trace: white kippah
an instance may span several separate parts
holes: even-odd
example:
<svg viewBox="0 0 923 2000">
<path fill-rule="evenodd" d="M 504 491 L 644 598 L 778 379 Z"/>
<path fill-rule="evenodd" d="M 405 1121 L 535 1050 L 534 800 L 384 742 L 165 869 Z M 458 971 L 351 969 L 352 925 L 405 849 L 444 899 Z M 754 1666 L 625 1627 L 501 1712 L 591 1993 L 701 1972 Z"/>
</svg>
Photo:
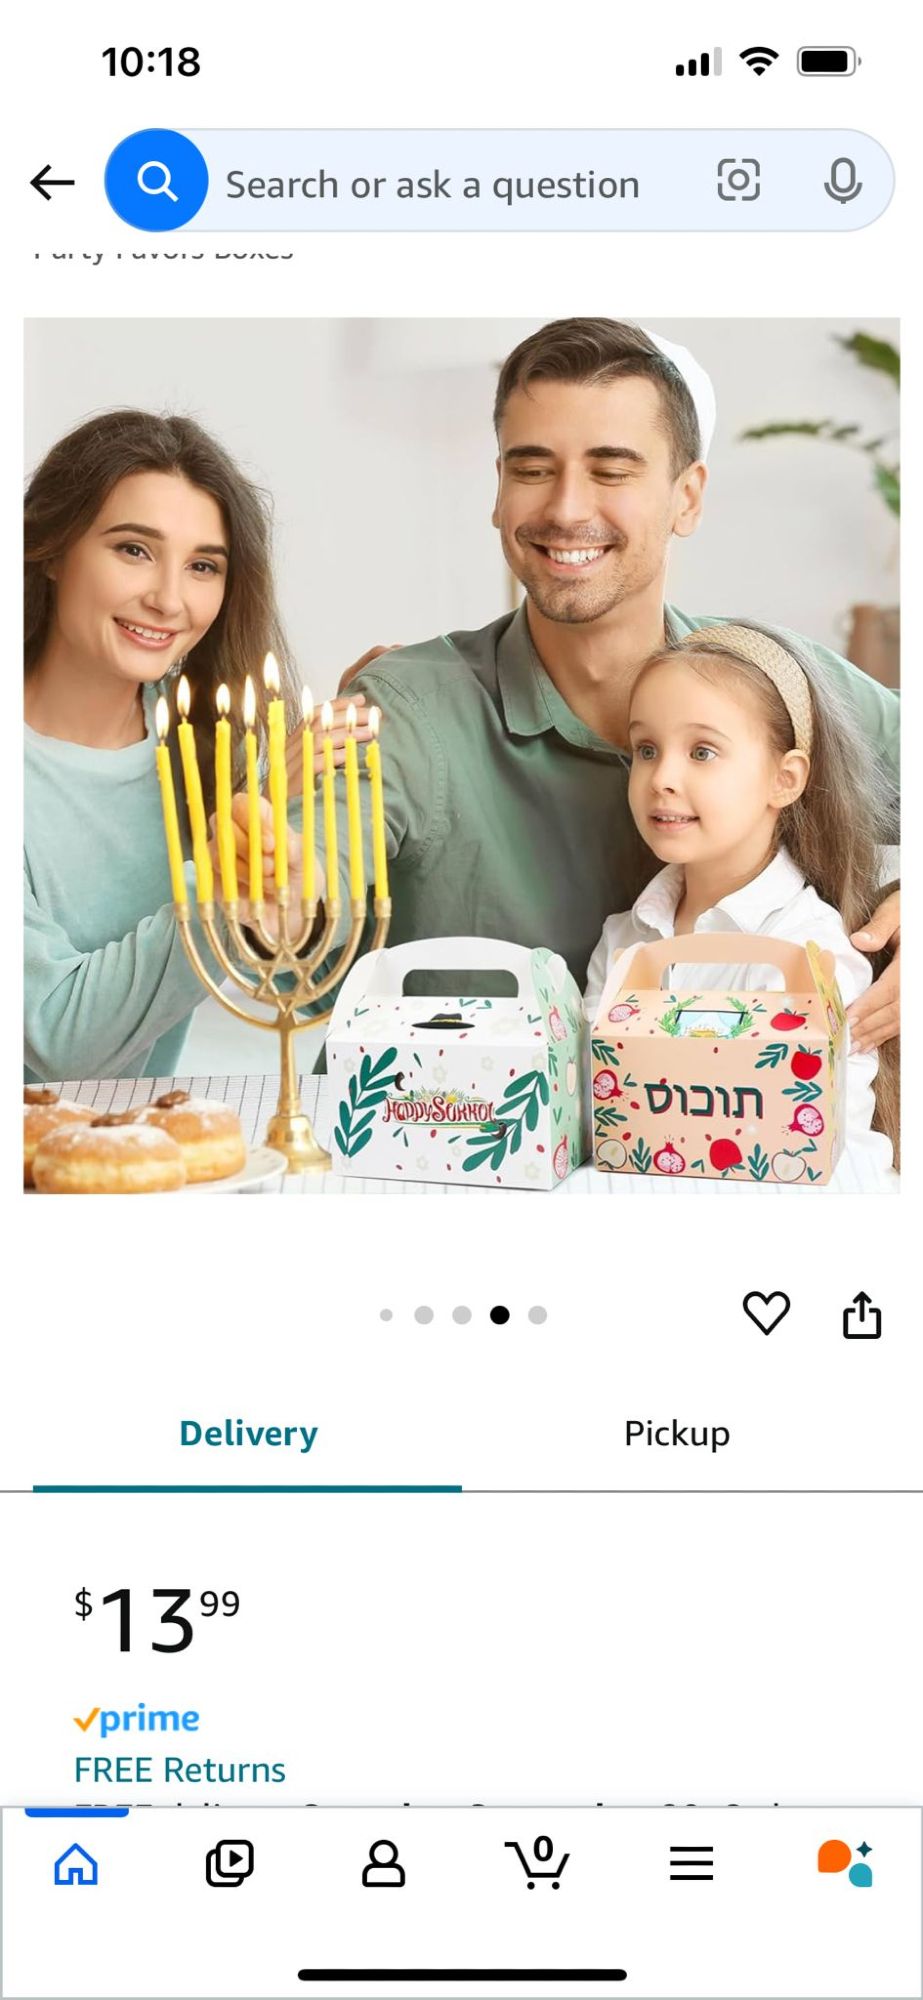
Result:
<svg viewBox="0 0 923 2000">
<path fill-rule="evenodd" d="M 707 458 L 716 423 L 716 397 L 711 379 L 705 370 L 686 347 L 671 341 L 647 328 L 641 328 L 646 335 L 674 365 L 685 380 L 696 409 L 701 439 L 701 456 L 703 460 Z"/>
</svg>

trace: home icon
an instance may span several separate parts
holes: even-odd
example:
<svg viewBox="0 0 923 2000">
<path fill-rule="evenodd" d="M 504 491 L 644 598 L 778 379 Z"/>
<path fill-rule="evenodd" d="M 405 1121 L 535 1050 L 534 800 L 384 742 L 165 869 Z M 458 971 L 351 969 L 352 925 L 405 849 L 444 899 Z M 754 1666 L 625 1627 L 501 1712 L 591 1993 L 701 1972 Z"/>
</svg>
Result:
<svg viewBox="0 0 923 2000">
<path fill-rule="evenodd" d="M 98 1882 L 98 1863 L 79 1844 L 73 1843 L 54 1863 L 54 1880 L 56 1886 L 96 1886 Z"/>
</svg>

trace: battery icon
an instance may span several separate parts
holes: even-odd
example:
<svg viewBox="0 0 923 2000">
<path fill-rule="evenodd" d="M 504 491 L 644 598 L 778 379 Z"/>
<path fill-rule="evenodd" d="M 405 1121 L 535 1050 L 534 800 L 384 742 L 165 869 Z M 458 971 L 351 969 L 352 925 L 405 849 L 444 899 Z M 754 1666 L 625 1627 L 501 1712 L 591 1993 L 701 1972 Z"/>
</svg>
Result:
<svg viewBox="0 0 923 2000">
<path fill-rule="evenodd" d="M 808 46 L 798 49 L 797 66 L 800 74 L 812 76 L 840 76 L 853 74 L 861 61 L 853 48 L 841 46 Z"/>
</svg>

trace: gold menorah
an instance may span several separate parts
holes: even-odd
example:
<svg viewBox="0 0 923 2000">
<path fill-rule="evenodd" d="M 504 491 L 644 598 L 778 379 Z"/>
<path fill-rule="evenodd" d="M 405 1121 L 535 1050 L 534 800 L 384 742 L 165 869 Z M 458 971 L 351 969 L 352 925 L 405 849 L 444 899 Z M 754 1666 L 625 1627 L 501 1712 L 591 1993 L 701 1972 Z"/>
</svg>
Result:
<svg viewBox="0 0 923 2000">
<path fill-rule="evenodd" d="M 194 935 L 189 902 L 174 904 L 176 919 L 189 961 L 204 986 L 226 1010 L 242 1022 L 278 1033 L 280 1040 L 280 1086 L 277 1108 L 266 1129 L 265 1143 L 285 1155 L 289 1172 L 326 1172 L 331 1166 L 331 1155 L 320 1145 L 301 1102 L 294 1041 L 299 1030 L 328 1022 L 333 1006 L 304 1017 L 300 1011 L 325 997 L 338 984 L 356 957 L 368 910 L 364 899 L 350 901 L 350 930 L 331 967 L 317 977 L 329 954 L 339 924 L 340 902 L 329 898 L 325 903 L 323 928 L 315 944 L 306 951 L 317 922 L 317 903 L 301 902 L 299 930 L 293 936 L 290 890 L 277 889 L 278 935 L 272 939 L 265 927 L 265 905 L 251 902 L 245 927 L 235 902 L 220 905 L 234 956 L 226 946 L 216 919 L 215 902 L 198 903 L 197 916 L 221 972 L 247 994 L 249 1002 L 266 1004 L 275 1010 L 275 1019 L 255 1014 L 226 992 L 206 966 Z M 379 949 L 387 937 L 391 912 L 391 898 L 374 898 L 375 926 L 371 949 Z M 266 958 L 255 949 L 249 938 L 257 938 Z M 290 981 L 281 990 L 277 983 L 284 974 Z M 254 974 L 247 979 L 242 967 Z"/>
<path fill-rule="evenodd" d="M 319 1144 L 301 1103 L 295 1055 L 295 1035 L 329 1021 L 333 1005 L 305 1014 L 338 985 L 356 957 L 367 917 L 355 711 L 348 709 L 344 772 L 348 813 L 349 932 L 335 949 L 341 913 L 337 840 L 336 779 L 330 703 L 322 710 L 324 847 L 327 876 L 321 931 L 315 939 L 320 903 L 316 893 L 315 791 L 313 711 L 309 689 L 303 690 L 302 786 L 304 810 L 300 899 L 289 888 L 285 714 L 278 692 L 278 671 L 271 653 L 264 664 L 268 703 L 269 798 L 273 817 L 275 933 L 269 925 L 263 891 L 262 824 L 255 728 L 256 699 L 248 677 L 244 695 L 249 887 L 246 905 L 239 900 L 236 845 L 232 817 L 231 750 L 228 689 L 218 688 L 215 747 L 216 835 L 222 895 L 216 904 L 213 867 L 193 730 L 188 720 L 190 693 L 185 677 L 178 686 L 179 740 L 195 868 L 195 914 L 222 975 L 246 995 L 247 1006 L 226 992 L 204 961 L 193 926 L 167 741 L 170 711 L 163 697 L 157 702 L 157 762 L 176 920 L 188 959 L 201 983 L 225 1010 L 248 1025 L 276 1032 L 280 1039 L 280 1088 L 278 1105 L 265 1133 L 265 1143 L 284 1155 L 289 1172 L 326 1172 L 332 1158 Z M 385 944 L 390 920 L 378 711 L 372 709 L 366 763 L 371 790 L 371 819 L 375 885 L 373 951 Z M 272 1017 L 250 1011 L 255 1004 L 272 1008 Z"/>
</svg>

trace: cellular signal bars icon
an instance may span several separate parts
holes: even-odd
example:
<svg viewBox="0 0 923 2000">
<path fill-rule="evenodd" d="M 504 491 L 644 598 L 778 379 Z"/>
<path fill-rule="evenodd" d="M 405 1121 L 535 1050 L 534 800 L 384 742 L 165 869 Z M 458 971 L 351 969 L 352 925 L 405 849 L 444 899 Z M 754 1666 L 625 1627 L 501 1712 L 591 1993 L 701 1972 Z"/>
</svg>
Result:
<svg viewBox="0 0 923 2000">
<path fill-rule="evenodd" d="M 711 53 L 704 51 L 697 57 L 692 57 L 685 63 L 676 63 L 675 68 L 676 76 L 703 77 L 722 75 L 722 48 L 716 47 Z"/>
</svg>

